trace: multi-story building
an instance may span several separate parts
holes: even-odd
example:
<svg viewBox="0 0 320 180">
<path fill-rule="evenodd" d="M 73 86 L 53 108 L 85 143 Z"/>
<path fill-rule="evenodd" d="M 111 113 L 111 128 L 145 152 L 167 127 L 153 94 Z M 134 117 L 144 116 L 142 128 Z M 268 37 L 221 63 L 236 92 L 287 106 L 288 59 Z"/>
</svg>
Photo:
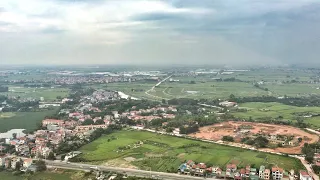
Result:
<svg viewBox="0 0 320 180">
<path fill-rule="evenodd" d="M 283 172 L 284 172 L 282 168 L 277 167 L 273 167 L 272 170 L 272 176 L 274 180 L 281 180 L 283 176 Z"/>
</svg>

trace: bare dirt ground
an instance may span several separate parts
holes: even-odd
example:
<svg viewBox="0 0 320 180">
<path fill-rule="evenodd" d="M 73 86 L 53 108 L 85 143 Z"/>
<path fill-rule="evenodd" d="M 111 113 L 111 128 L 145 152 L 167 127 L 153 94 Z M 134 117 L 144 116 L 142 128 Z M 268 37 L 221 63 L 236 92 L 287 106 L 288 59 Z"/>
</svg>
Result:
<svg viewBox="0 0 320 180">
<path fill-rule="evenodd" d="M 104 165 L 106 166 L 117 167 L 125 168 L 138 169 L 137 167 L 130 164 L 131 161 L 130 160 L 132 160 L 135 158 L 130 158 L 128 159 L 126 160 L 121 158 L 116 159 L 110 160 L 103 164 Z M 130 161 L 126 161 L 128 160 L 129 160 Z"/>
<path fill-rule="evenodd" d="M 205 139 L 217 141 L 222 139 L 223 136 L 233 136 L 235 140 L 238 144 L 242 138 L 254 134 L 261 134 L 280 135 L 293 136 L 296 138 L 300 137 L 304 140 L 297 146 L 291 147 L 287 147 L 271 149 L 264 149 L 267 150 L 277 152 L 293 154 L 297 154 L 301 153 L 301 148 L 304 143 L 314 143 L 319 141 L 319 136 L 312 134 L 295 127 L 282 125 L 267 124 L 261 123 L 245 122 L 240 122 L 230 121 L 200 128 L 200 132 L 190 134 L 190 136 Z M 239 132 L 238 128 L 243 125 L 252 127 L 251 129 L 247 129 L 248 133 Z"/>
</svg>

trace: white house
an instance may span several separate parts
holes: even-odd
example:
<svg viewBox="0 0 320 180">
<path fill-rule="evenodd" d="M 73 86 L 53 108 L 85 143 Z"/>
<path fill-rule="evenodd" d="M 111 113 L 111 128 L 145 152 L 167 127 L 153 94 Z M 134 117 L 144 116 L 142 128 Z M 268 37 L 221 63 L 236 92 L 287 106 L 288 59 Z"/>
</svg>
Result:
<svg viewBox="0 0 320 180">
<path fill-rule="evenodd" d="M 300 174 L 300 180 L 312 180 L 312 177 L 307 173 L 309 172 L 303 171 L 301 169 Z"/>
<path fill-rule="evenodd" d="M 5 162 L 6 156 L 0 156 L 0 167 L 4 166 L 5 164 Z"/>
</svg>

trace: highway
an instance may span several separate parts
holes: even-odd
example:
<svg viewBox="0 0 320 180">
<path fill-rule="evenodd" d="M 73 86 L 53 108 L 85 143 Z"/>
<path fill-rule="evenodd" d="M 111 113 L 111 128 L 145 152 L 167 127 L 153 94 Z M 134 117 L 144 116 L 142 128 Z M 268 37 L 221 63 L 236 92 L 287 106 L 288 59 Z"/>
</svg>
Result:
<svg viewBox="0 0 320 180">
<path fill-rule="evenodd" d="M 146 94 L 155 98 L 161 99 L 165 99 L 168 100 L 168 98 L 165 98 L 157 96 L 150 94 L 149 93 L 149 92 L 154 90 L 154 88 L 158 86 L 163 82 L 172 77 L 174 75 L 171 75 L 167 77 L 159 82 L 150 89 L 145 92 L 145 94 Z"/>
<path fill-rule="evenodd" d="M 112 167 L 104 166 L 99 166 L 87 164 L 75 163 L 69 163 L 58 161 L 53 161 L 45 160 L 46 164 L 48 167 L 64 169 L 84 170 L 95 170 L 104 171 L 115 172 L 125 174 L 129 176 L 145 177 L 148 178 L 152 177 L 157 179 L 172 180 L 194 180 L 205 179 L 202 177 L 195 177 L 186 175 L 182 175 L 170 173 L 158 172 L 141 170 L 125 168 Z M 215 178 L 205 178 L 208 179 L 212 180 Z"/>
</svg>

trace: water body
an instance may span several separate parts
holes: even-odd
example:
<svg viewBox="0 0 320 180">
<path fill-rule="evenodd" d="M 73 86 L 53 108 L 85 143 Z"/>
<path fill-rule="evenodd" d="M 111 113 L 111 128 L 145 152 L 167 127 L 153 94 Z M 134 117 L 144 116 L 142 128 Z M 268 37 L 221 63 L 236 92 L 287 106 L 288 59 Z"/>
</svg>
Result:
<svg viewBox="0 0 320 180">
<path fill-rule="evenodd" d="M 0 139 L 3 138 L 12 138 L 12 134 L 15 133 L 17 134 L 17 137 L 22 137 L 26 135 L 22 132 L 26 129 L 12 129 L 4 133 L 0 133 Z"/>
</svg>

